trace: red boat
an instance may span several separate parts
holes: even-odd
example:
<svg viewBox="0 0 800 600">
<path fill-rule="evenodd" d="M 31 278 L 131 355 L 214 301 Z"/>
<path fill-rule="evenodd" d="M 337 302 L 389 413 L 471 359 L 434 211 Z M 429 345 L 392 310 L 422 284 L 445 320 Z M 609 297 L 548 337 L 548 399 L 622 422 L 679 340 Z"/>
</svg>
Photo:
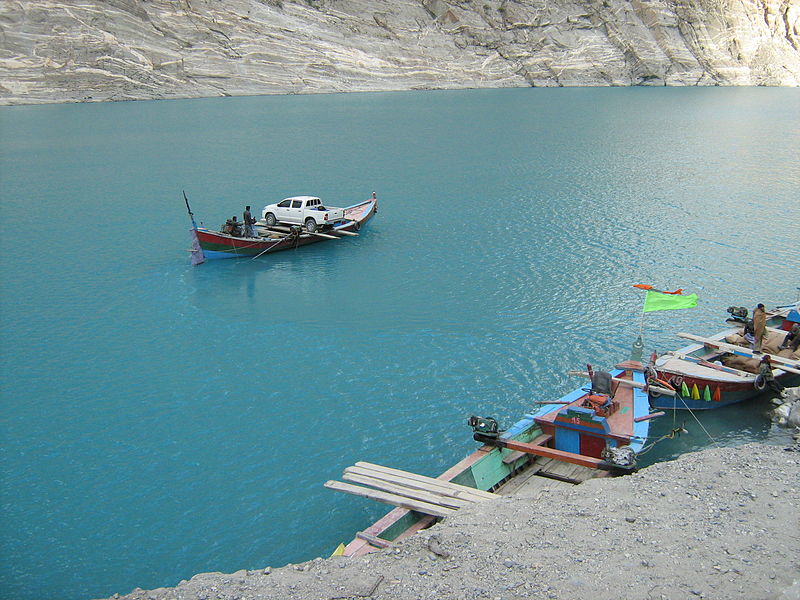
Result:
<svg viewBox="0 0 800 600">
<path fill-rule="evenodd" d="M 206 260 L 243 257 L 255 258 L 278 251 L 291 249 L 318 242 L 356 236 L 363 225 L 368 222 L 377 211 L 377 199 L 374 193 L 372 198 L 348 207 L 344 209 L 344 220 L 321 231 L 309 231 L 298 226 L 277 224 L 270 226 L 264 221 L 258 221 L 255 226 L 256 238 L 232 234 L 197 226 L 187 202 L 187 208 L 192 219 L 192 232 L 194 236 L 191 251 L 193 264 L 200 264 Z"/>
</svg>

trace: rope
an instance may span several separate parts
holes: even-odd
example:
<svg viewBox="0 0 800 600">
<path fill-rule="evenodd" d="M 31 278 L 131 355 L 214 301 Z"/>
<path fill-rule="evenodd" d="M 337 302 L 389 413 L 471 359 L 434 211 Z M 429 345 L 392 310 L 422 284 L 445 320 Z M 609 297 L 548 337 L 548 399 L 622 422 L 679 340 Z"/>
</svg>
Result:
<svg viewBox="0 0 800 600">
<path fill-rule="evenodd" d="M 285 241 L 287 236 L 286 237 L 280 238 L 274 243 L 269 247 L 264 250 L 257 255 L 250 260 L 254 260 L 258 258 L 281 243 Z"/>
</svg>

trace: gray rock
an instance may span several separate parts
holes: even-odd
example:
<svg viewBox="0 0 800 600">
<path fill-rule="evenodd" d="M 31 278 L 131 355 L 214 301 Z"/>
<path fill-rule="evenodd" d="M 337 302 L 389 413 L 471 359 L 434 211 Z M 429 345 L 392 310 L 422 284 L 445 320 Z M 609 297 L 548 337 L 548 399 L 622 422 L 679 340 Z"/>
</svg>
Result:
<svg viewBox="0 0 800 600">
<path fill-rule="evenodd" d="M 800 5 L 778 0 L 738 3 L 721 0 L 479 0 L 246 0 L 175 2 L 171 0 L 88 0 L 78 3 L 30 0 L 4 2 L 0 40 L 0 104 L 328 92 L 535 86 L 674 85 L 800 85 Z"/>
</svg>

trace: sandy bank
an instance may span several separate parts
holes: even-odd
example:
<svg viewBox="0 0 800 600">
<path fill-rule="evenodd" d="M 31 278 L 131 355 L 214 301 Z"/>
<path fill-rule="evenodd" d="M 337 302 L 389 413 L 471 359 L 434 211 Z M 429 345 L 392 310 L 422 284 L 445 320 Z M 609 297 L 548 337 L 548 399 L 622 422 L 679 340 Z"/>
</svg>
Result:
<svg viewBox="0 0 800 600">
<path fill-rule="evenodd" d="M 575 487 L 556 482 L 533 497 L 520 494 L 461 510 L 457 515 L 387 550 L 366 557 L 322 559 L 276 569 L 200 574 L 174 588 L 135 591 L 123 597 L 131 600 L 280 599 L 454 599 L 591 598 L 595 600 L 669 598 L 727 598 L 800 599 L 800 453 L 773 446 L 750 444 L 741 447 L 711 449 L 653 466 L 624 478 L 592 480 Z"/>
</svg>

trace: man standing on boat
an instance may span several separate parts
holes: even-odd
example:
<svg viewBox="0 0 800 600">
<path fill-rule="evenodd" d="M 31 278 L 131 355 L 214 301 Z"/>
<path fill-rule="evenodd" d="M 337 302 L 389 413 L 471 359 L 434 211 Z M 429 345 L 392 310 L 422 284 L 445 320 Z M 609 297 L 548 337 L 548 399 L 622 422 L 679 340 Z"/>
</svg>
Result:
<svg viewBox="0 0 800 600">
<path fill-rule="evenodd" d="M 256 233 L 254 229 L 254 225 L 256 221 L 252 216 L 250 210 L 250 206 L 248 205 L 243 213 L 244 233 L 245 237 L 257 237 Z"/>
<path fill-rule="evenodd" d="M 766 314 L 764 304 L 759 303 L 753 313 L 753 324 L 755 341 L 754 348 L 754 353 L 761 353 L 763 339 L 766 335 Z"/>
</svg>

